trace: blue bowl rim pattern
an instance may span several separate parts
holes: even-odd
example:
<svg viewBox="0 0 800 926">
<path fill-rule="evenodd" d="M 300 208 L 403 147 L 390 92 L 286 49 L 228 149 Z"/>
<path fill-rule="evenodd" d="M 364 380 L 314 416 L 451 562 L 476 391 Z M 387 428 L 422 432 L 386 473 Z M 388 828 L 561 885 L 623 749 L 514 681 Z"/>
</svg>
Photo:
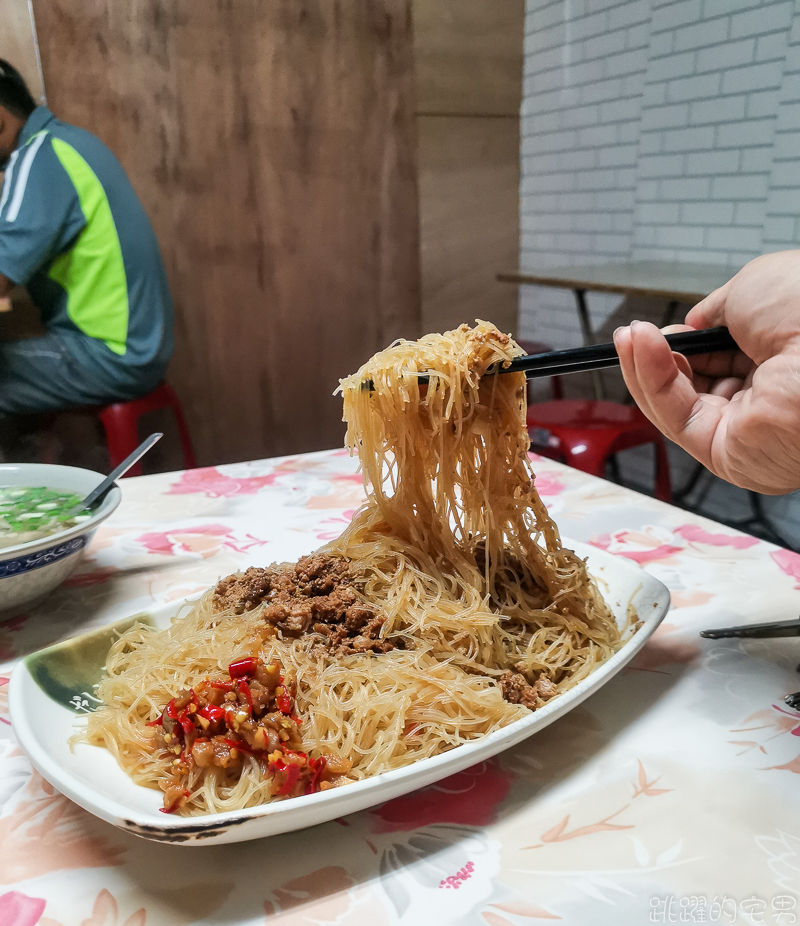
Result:
<svg viewBox="0 0 800 926">
<path fill-rule="evenodd" d="M 17 576 L 50 565 L 83 549 L 89 542 L 95 530 L 93 530 L 81 536 L 62 542 L 43 550 L 34 551 L 10 560 L 0 561 L 0 579 Z"/>
<path fill-rule="evenodd" d="M 118 482 L 109 492 L 105 499 L 89 518 L 83 522 L 51 535 L 0 549 L 0 578 L 7 574 L 19 574 L 22 570 L 11 573 L 3 572 L 3 566 L 9 562 L 36 556 L 53 548 L 84 537 L 89 538 L 80 546 L 85 546 L 95 531 L 117 508 L 122 498 L 120 485 Z M 6 472 L 24 473 L 27 469 L 59 471 L 54 482 L 59 483 L 58 488 L 63 488 L 81 495 L 86 494 L 106 476 L 92 470 L 55 464 L 0 464 L 0 485 L 5 484 L 3 477 Z M 96 482 L 83 486 L 75 485 L 73 479 L 65 483 L 64 475 L 71 472 L 79 473 L 84 477 L 96 477 Z M 41 477 L 40 473 L 30 476 L 35 481 Z"/>
</svg>

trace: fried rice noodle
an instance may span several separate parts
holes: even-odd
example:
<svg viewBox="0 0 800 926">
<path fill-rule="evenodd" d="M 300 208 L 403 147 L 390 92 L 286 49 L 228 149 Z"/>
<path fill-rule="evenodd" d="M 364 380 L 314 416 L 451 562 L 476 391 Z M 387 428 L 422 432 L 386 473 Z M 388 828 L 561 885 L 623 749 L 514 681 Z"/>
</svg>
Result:
<svg viewBox="0 0 800 926">
<path fill-rule="evenodd" d="M 497 679 L 511 671 L 533 685 L 542 678 L 559 694 L 579 683 L 620 646 L 620 630 L 580 558 L 562 547 L 560 535 L 535 489 L 525 425 L 524 374 L 485 375 L 488 368 L 523 353 L 515 343 L 487 322 L 390 346 L 341 383 L 349 450 L 360 457 L 367 499 L 343 534 L 319 552 L 348 560 L 358 598 L 385 617 L 380 636 L 396 644 L 389 652 L 339 656 L 320 646 L 312 632 L 295 638 L 263 635 L 263 603 L 241 614 L 214 609 L 213 589 L 177 617 L 166 631 L 139 624 L 121 636 L 110 652 L 98 696 L 105 705 L 90 716 L 84 738 L 111 749 L 120 765 L 139 783 L 156 788 L 174 757 L 153 746 L 151 722 L 178 692 L 222 671 L 242 653 L 278 660 L 295 685 L 304 747 L 310 755 L 338 756 L 352 760 L 351 781 L 372 776 L 457 747 L 528 715 L 528 707 L 506 700 Z M 194 814 L 246 808 L 271 799 L 263 762 L 250 756 L 240 769 L 193 769 L 185 782 L 190 796 L 180 812 Z"/>
</svg>

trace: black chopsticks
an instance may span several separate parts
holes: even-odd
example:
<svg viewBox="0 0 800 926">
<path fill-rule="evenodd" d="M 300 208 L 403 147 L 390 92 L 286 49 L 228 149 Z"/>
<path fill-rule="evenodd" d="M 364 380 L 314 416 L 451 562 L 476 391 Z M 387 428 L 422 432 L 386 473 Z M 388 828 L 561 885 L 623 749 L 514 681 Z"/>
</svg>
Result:
<svg viewBox="0 0 800 926">
<path fill-rule="evenodd" d="M 527 378 L 539 378 L 578 372 L 593 371 L 620 365 L 614 343 L 606 343 L 519 357 L 505 363 L 494 365 L 488 369 L 486 375 L 494 373 L 524 372 Z M 673 351 L 688 356 L 707 353 L 737 350 L 738 346 L 725 326 L 706 329 L 682 332 L 666 335 L 666 340 Z M 426 373 L 418 373 L 419 385 L 427 384 L 429 377 Z M 362 389 L 374 390 L 372 382 L 368 380 L 362 383 Z"/>
<path fill-rule="evenodd" d="M 520 357 L 502 365 L 497 372 L 525 372 L 527 379 L 602 369 L 619 365 L 619 360 L 614 343 L 607 343 Z M 737 345 L 725 326 L 701 330 L 682 332 L 666 335 L 666 339 L 672 350 L 685 356 L 724 351 L 737 350 Z M 486 373 L 495 372 L 493 366 Z"/>
</svg>

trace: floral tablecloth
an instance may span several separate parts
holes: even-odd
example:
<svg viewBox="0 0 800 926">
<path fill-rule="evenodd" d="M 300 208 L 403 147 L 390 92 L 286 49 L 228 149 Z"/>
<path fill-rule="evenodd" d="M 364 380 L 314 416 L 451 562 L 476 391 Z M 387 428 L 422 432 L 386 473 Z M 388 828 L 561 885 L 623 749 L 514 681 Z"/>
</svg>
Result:
<svg viewBox="0 0 800 926">
<path fill-rule="evenodd" d="M 582 926 L 657 922 L 792 923 L 800 921 L 800 714 L 785 707 L 783 696 L 800 688 L 800 640 L 706 642 L 698 629 L 742 622 L 796 617 L 800 609 L 800 556 L 547 460 L 537 461 L 537 486 L 564 534 L 627 557 L 665 582 L 672 592 L 672 612 L 633 664 L 592 698 L 517 748 L 422 791 L 306 831 L 233 846 L 191 848 L 146 842 L 100 822 L 57 793 L 33 771 L 17 745 L 8 718 L 5 687 L 16 660 L 43 646 L 158 603 L 185 598 L 240 567 L 296 558 L 339 534 L 364 496 L 355 462 L 343 450 L 126 480 L 121 508 L 99 532 L 79 572 L 40 608 L 0 624 L 0 926 L 182 926 L 190 923 L 367 926 L 433 923 L 526 926 L 549 920 Z"/>
</svg>

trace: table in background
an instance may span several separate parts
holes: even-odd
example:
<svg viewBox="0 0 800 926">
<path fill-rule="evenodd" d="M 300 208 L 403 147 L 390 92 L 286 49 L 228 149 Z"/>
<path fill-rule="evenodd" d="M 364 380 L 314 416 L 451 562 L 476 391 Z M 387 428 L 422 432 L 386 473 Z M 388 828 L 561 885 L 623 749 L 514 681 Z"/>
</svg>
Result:
<svg viewBox="0 0 800 926">
<path fill-rule="evenodd" d="M 572 266 L 498 273 L 497 281 L 523 285 L 534 285 L 573 290 L 584 344 L 589 345 L 596 342 L 586 301 L 586 292 L 590 291 L 667 300 L 667 307 L 661 320 L 661 327 L 671 323 L 678 305 L 697 303 L 712 291 L 725 283 L 735 273 L 736 269 L 719 265 L 650 261 L 631 261 L 606 264 Z M 596 399 L 604 399 L 602 379 L 595 373 L 592 380 Z"/>
<path fill-rule="evenodd" d="M 80 926 L 187 926 L 192 923 L 366 926 L 472 924 L 527 926 L 549 918 L 577 926 L 699 920 L 698 895 L 706 896 L 706 920 L 735 903 L 765 904 L 764 923 L 793 903 L 800 917 L 800 735 L 800 714 L 785 707 L 783 696 L 799 687 L 800 640 L 706 642 L 697 636 L 700 628 L 796 616 L 800 607 L 800 556 L 548 460 L 537 460 L 537 486 L 563 533 L 638 562 L 671 588 L 673 610 L 635 661 L 594 696 L 518 747 L 423 791 L 312 829 L 240 845 L 194 848 L 148 843 L 92 817 L 49 788 L 20 753 L 9 725 L 4 692 L 13 663 L 33 650 L 162 602 L 194 595 L 234 569 L 296 558 L 339 534 L 364 496 L 355 462 L 343 450 L 125 480 L 122 506 L 98 532 L 79 573 L 37 610 L 0 624 L 0 920 L 15 904 L 15 926 Z"/>
</svg>

